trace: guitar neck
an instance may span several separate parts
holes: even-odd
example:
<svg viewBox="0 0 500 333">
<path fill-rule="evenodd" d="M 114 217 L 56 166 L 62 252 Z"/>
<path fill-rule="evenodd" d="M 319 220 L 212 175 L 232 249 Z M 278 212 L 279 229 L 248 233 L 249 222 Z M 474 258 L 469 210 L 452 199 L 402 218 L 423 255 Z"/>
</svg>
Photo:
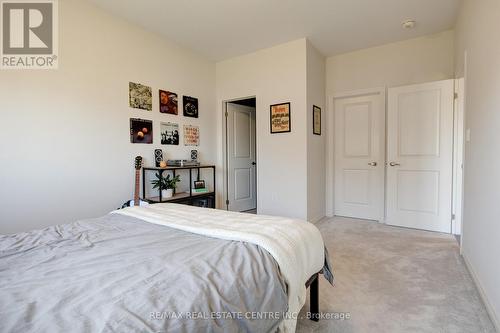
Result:
<svg viewBox="0 0 500 333">
<path fill-rule="evenodd" d="M 140 202 L 139 198 L 140 184 L 140 170 L 136 170 L 135 173 L 135 183 L 134 202 L 134 206 L 139 206 Z"/>
</svg>

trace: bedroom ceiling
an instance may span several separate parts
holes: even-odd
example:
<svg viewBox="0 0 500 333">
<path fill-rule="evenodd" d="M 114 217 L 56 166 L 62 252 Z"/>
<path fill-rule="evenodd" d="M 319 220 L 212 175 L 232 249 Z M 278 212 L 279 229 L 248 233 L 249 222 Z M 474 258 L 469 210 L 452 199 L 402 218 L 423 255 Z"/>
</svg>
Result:
<svg viewBox="0 0 500 333">
<path fill-rule="evenodd" d="M 90 0 L 108 11 L 138 24 L 149 30 L 160 33 L 172 41 L 217 61 L 226 59 L 300 38 L 307 37 L 324 55 L 328 56 L 443 31 L 453 27 L 461 0 L 245 0 L 112 0 Z M 403 29 L 401 23 L 408 19 L 414 19 L 418 22 L 413 30 Z"/>
</svg>

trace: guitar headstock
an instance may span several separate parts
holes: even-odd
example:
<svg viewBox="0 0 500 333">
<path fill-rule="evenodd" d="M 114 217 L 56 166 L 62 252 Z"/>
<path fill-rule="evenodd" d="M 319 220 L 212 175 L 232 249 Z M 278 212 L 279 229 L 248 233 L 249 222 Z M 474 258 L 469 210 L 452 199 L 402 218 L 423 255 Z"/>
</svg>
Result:
<svg viewBox="0 0 500 333">
<path fill-rule="evenodd" d="M 136 170 L 140 170 L 142 166 L 142 158 L 141 156 L 137 156 L 136 158 L 135 156 L 135 168 Z"/>
</svg>

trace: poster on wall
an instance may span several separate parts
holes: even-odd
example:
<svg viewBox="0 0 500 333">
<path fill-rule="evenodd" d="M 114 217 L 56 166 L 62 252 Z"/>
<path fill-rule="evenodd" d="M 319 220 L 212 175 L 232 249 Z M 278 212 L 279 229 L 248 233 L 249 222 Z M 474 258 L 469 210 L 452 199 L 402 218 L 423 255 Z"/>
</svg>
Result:
<svg viewBox="0 0 500 333">
<path fill-rule="evenodd" d="M 183 96 L 183 115 L 187 117 L 199 118 L 198 117 L 199 112 L 198 109 L 198 99 L 193 97 L 187 96 Z"/>
<path fill-rule="evenodd" d="M 271 132 L 272 134 L 279 133 L 291 132 L 291 116 L 290 103 L 283 103 L 270 106 L 270 118 Z"/>
<path fill-rule="evenodd" d="M 313 134 L 317 135 L 321 135 L 321 108 L 320 108 L 317 106 L 313 105 Z"/>
<path fill-rule="evenodd" d="M 178 114 L 178 99 L 177 94 L 172 92 L 161 90 L 159 90 L 160 108 L 160 113 L 164 113 L 176 115 Z"/>
<path fill-rule="evenodd" d="M 199 146 L 199 139 L 200 139 L 199 135 L 200 135 L 198 126 L 186 125 L 184 125 L 184 145 L 187 146 Z"/>
<path fill-rule="evenodd" d="M 151 120 L 147 120 L 135 118 L 130 118 L 130 137 L 131 143 L 140 143 L 149 144 L 153 143 L 153 124 Z"/>
<path fill-rule="evenodd" d="M 175 123 L 169 123 L 161 122 L 160 126 L 161 136 L 161 144 L 166 145 L 179 145 L 179 125 Z"/>
<path fill-rule="evenodd" d="M 152 111 L 152 88 L 138 83 L 129 82 L 129 103 L 130 107 L 150 111 Z"/>
</svg>

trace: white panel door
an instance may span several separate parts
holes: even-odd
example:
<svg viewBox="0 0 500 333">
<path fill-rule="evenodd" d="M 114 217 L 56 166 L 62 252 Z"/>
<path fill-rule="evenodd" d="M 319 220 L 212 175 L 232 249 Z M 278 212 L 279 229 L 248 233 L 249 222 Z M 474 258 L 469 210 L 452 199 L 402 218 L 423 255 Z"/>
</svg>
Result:
<svg viewBox="0 0 500 333">
<path fill-rule="evenodd" d="M 256 208 L 256 170 L 255 163 L 256 159 L 255 130 L 255 108 L 231 103 L 227 103 L 227 131 L 228 171 L 228 190 L 229 210 L 234 211 L 242 211 L 251 210 Z"/>
<path fill-rule="evenodd" d="M 451 229 L 452 188 L 453 112 L 454 80 L 449 80 L 388 89 L 388 130 L 387 137 L 388 141 L 387 192 L 387 210 L 386 223 L 393 225 L 449 233 Z"/>
<path fill-rule="evenodd" d="M 382 221 L 384 208 L 384 170 L 385 122 L 385 97 L 380 94 L 355 97 L 339 98 L 334 100 L 335 119 L 335 215 Z"/>
</svg>

